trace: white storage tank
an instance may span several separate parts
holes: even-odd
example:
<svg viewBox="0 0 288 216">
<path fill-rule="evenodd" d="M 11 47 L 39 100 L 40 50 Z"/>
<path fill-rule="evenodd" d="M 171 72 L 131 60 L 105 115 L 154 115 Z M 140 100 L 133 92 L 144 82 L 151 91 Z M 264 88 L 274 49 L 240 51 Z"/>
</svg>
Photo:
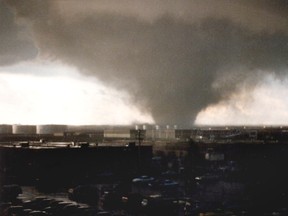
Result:
<svg viewBox="0 0 288 216">
<path fill-rule="evenodd" d="M 12 134 L 12 131 L 13 133 L 12 125 L 0 125 L 0 134 Z"/>
<path fill-rule="evenodd" d="M 36 134 L 36 126 L 34 125 L 13 125 L 13 134 Z"/>
<path fill-rule="evenodd" d="M 67 131 L 67 125 L 37 125 L 37 134 L 62 134 Z"/>
</svg>

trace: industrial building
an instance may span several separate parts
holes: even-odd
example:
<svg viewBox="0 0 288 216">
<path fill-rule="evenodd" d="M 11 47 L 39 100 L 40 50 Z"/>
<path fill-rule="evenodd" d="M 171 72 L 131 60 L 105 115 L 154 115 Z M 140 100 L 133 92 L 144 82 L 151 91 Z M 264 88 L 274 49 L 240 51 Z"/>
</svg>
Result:
<svg viewBox="0 0 288 216">
<path fill-rule="evenodd" d="M 172 126 L 167 125 L 163 126 L 157 125 L 135 125 L 122 126 L 96 125 L 74 126 L 66 125 L 0 125 L 0 141 L 37 141 L 41 140 L 48 141 L 65 141 L 88 142 L 98 143 L 105 142 L 126 142 L 142 140 L 149 142 L 160 141 L 179 141 L 183 142 L 193 140 L 202 142 L 212 142 L 222 140 L 226 141 L 233 140 L 242 140 L 257 141 L 261 140 L 276 141 L 284 141 L 288 139 L 288 129 L 285 127 L 246 127 L 242 126 L 228 127 L 197 127 L 190 129 L 178 129 L 177 126 Z"/>
</svg>

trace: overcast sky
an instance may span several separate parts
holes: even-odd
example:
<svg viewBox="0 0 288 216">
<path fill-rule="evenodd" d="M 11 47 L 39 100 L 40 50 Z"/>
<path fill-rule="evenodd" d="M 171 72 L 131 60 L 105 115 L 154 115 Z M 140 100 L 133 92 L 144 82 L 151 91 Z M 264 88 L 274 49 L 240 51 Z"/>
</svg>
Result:
<svg viewBox="0 0 288 216">
<path fill-rule="evenodd" d="M 43 124 L 49 123 L 66 124 L 114 124 L 149 123 L 190 126 L 194 124 L 287 124 L 288 118 L 287 78 L 288 72 L 288 0 L 256 0 L 252 1 L 210 0 L 149 0 L 145 1 L 131 0 L 81 0 L 27 0 L 23 1 L 11 0 L 0 0 L 0 123 Z"/>
</svg>

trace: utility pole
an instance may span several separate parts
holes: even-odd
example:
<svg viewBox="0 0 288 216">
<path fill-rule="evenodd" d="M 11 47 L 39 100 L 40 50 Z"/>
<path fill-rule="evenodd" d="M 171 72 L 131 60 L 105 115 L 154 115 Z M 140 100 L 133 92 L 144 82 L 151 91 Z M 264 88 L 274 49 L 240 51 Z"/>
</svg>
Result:
<svg viewBox="0 0 288 216">
<path fill-rule="evenodd" d="M 138 146 L 142 145 L 141 144 L 141 140 L 143 139 L 142 136 L 142 130 L 140 129 L 137 130 L 137 136 L 136 134 L 138 141 Z"/>
<path fill-rule="evenodd" d="M 141 166 L 141 142 L 143 139 L 144 134 L 144 130 L 138 129 L 136 132 L 136 137 L 138 140 L 138 169 L 140 172 Z"/>
<path fill-rule="evenodd" d="M 138 171 L 140 171 L 140 166 L 141 162 L 139 161 L 141 160 L 140 157 L 141 159 L 140 155 L 141 149 L 140 150 L 141 142 L 141 130 L 139 129 L 138 128 L 136 136 L 138 140 Z"/>
</svg>

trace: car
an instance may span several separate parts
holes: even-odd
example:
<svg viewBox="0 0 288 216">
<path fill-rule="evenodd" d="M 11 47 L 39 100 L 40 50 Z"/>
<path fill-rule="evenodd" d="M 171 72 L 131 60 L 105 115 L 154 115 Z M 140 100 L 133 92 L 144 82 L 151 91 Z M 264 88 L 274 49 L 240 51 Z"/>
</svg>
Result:
<svg viewBox="0 0 288 216">
<path fill-rule="evenodd" d="M 48 215 L 45 211 L 41 211 L 35 210 L 36 211 L 31 211 L 29 214 L 29 216 L 48 216 Z"/>
<path fill-rule="evenodd" d="M 179 183 L 175 181 L 168 179 L 163 180 L 160 184 L 160 186 L 165 187 L 172 187 L 179 186 Z"/>
<path fill-rule="evenodd" d="M 201 176 L 197 176 L 196 175 L 195 180 L 197 183 L 204 182 L 212 182 L 216 181 L 220 179 L 220 176 L 219 175 L 211 174 L 205 174 Z"/>
<path fill-rule="evenodd" d="M 113 215 L 109 212 L 105 211 L 100 211 L 102 212 L 99 212 L 95 215 L 98 216 L 111 216 Z"/>
<path fill-rule="evenodd" d="M 132 178 L 132 183 L 141 184 L 145 184 L 145 183 L 147 184 L 154 181 L 155 179 L 156 178 L 152 177 L 149 176 L 144 175 L 133 179 Z"/>
<path fill-rule="evenodd" d="M 178 173 L 174 171 L 168 170 L 166 171 L 161 173 L 161 176 L 165 178 L 173 178 L 171 179 L 176 178 L 178 177 Z"/>
<path fill-rule="evenodd" d="M 99 196 L 99 192 L 97 186 L 93 185 L 80 185 L 74 188 L 70 188 L 68 191 L 68 198 L 73 201 L 79 202 L 80 203 L 84 203 L 92 205 L 94 205 L 98 203 Z"/>
<path fill-rule="evenodd" d="M 1 190 L 0 191 L 0 200 L 7 202 L 12 201 L 13 201 L 17 198 L 19 194 L 22 194 L 22 189 L 19 185 L 13 184 L 9 185 L 6 185 L 2 186 Z"/>
<path fill-rule="evenodd" d="M 175 189 L 178 188 L 179 184 L 178 182 L 173 180 L 167 179 L 163 179 L 159 180 L 155 180 L 155 181 L 148 184 L 152 189 L 161 190 L 165 190 L 175 188 Z"/>
</svg>

